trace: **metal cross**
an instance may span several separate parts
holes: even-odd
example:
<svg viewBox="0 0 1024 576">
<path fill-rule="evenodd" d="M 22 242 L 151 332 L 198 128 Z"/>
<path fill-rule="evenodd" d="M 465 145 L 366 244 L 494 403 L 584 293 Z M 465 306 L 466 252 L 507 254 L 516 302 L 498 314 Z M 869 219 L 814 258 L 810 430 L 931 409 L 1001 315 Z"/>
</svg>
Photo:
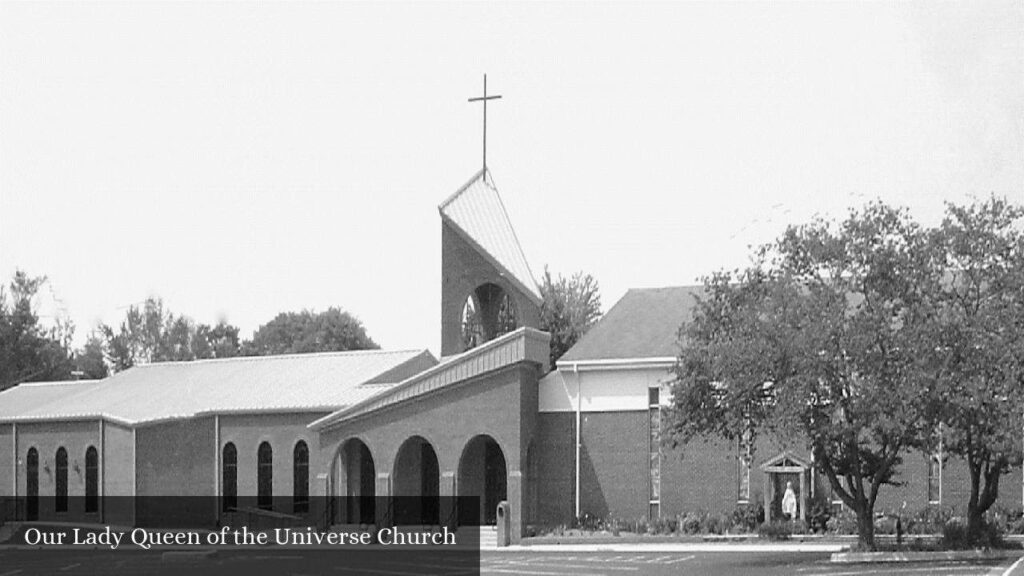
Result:
<svg viewBox="0 0 1024 576">
<path fill-rule="evenodd" d="M 482 97 L 469 98 L 468 101 L 471 102 L 483 101 L 483 170 L 486 175 L 486 147 L 487 125 L 487 100 L 500 99 L 502 95 L 497 95 L 487 96 L 487 77 L 485 73 L 483 83 L 484 89 Z"/>
</svg>

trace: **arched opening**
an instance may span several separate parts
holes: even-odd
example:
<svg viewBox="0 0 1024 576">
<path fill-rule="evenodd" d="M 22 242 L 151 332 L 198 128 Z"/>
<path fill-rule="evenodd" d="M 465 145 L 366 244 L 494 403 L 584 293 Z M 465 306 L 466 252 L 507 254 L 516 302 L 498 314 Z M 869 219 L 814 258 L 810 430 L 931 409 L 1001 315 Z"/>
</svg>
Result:
<svg viewBox="0 0 1024 576">
<path fill-rule="evenodd" d="M 513 298 L 495 283 L 485 283 L 475 289 L 467 298 L 462 310 L 462 332 L 463 348 L 467 350 L 514 330 L 518 327 L 517 313 Z"/>
<path fill-rule="evenodd" d="M 293 451 L 293 513 L 298 514 L 304 514 L 309 512 L 309 454 L 308 447 L 305 441 L 300 440 L 296 444 Z"/>
<path fill-rule="evenodd" d="M 440 523 L 439 514 L 439 466 L 436 453 L 431 444 L 422 437 L 415 436 L 406 440 L 399 449 L 395 462 L 393 483 L 395 500 L 394 513 L 395 522 L 399 525 L 435 525 Z"/>
<path fill-rule="evenodd" d="M 273 510 L 273 477 L 272 448 L 268 442 L 263 442 L 258 446 L 257 479 L 257 504 L 259 508 L 267 510 Z"/>
<path fill-rule="evenodd" d="M 479 507 L 475 509 L 459 509 L 459 524 L 464 525 L 496 525 L 496 511 L 498 503 L 507 498 L 507 474 L 506 461 L 502 450 L 494 439 L 486 435 L 480 435 L 473 438 L 468 442 L 461 455 L 459 467 L 458 488 L 459 496 L 475 496 L 479 498 Z"/>
<path fill-rule="evenodd" d="M 93 513 L 97 512 L 99 507 L 98 486 L 98 475 L 99 470 L 98 461 L 98 452 L 95 447 L 89 446 L 86 451 L 85 458 L 85 513 Z"/>
<path fill-rule="evenodd" d="M 368 446 L 359 438 L 351 438 L 343 443 L 335 460 L 334 471 L 335 494 L 339 497 L 334 504 L 334 522 L 344 524 L 375 524 L 376 520 L 375 498 L 376 494 L 376 472 L 374 460 Z"/>
<path fill-rule="evenodd" d="M 33 447 L 28 450 L 26 461 L 26 519 L 30 521 L 38 520 L 39 512 L 39 466 L 38 451 Z"/>
<path fill-rule="evenodd" d="M 229 442 L 223 446 L 222 455 L 222 512 L 228 512 L 233 510 L 238 507 L 237 494 L 237 449 L 233 443 Z"/>
<path fill-rule="evenodd" d="M 68 467 L 67 452 L 65 448 L 59 447 L 56 452 L 55 461 L 55 471 L 56 475 L 55 484 L 55 491 L 54 510 L 58 513 L 63 513 L 68 511 Z"/>
</svg>

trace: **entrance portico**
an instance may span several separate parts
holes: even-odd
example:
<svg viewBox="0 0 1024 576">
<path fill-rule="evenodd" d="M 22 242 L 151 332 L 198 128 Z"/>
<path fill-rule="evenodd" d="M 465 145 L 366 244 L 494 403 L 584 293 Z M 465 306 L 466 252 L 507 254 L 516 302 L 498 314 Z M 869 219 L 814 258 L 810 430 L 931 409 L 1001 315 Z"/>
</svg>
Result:
<svg viewBox="0 0 1024 576">
<path fill-rule="evenodd" d="M 473 525 L 493 523 L 498 502 L 509 501 L 513 540 L 518 541 L 526 524 L 525 511 L 529 508 L 524 482 L 527 449 L 536 429 L 537 407 L 537 383 L 547 366 L 550 335 L 531 328 L 521 328 L 454 357 L 399 384 L 382 394 L 314 422 L 310 427 L 319 432 L 320 453 L 331 457 L 320 465 L 331 472 L 335 496 L 354 496 L 354 478 L 359 478 L 359 494 L 368 494 L 367 474 L 377 472 L 372 494 L 379 498 L 395 496 L 479 496 L 481 506 L 476 510 L 432 510 L 425 504 L 416 519 L 409 517 L 410 511 L 376 509 L 376 523 L 387 526 L 398 522 L 447 525 Z M 359 462 L 372 462 L 374 468 L 368 472 L 366 465 L 338 464 L 353 461 L 357 450 L 352 446 L 359 446 Z"/>
</svg>

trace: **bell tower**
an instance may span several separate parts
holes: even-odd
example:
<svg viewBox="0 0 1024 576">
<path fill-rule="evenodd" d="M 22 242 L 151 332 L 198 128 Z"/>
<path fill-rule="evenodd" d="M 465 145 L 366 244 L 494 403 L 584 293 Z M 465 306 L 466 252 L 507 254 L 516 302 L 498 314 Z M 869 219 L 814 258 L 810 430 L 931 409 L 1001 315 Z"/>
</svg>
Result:
<svg viewBox="0 0 1024 576">
<path fill-rule="evenodd" d="M 442 356 L 458 354 L 520 327 L 539 328 L 541 295 L 489 171 L 485 167 L 439 206 L 442 226 Z"/>
</svg>

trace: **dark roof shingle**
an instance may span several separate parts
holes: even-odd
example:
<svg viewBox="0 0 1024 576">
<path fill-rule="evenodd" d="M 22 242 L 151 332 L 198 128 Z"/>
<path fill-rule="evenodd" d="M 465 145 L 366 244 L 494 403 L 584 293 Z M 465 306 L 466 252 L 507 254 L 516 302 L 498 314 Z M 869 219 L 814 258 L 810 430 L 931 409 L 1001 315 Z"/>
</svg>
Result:
<svg viewBox="0 0 1024 576">
<path fill-rule="evenodd" d="M 619 359 L 666 358 L 678 356 L 677 334 L 681 324 L 691 319 L 691 312 L 696 304 L 695 296 L 703 292 L 703 286 L 630 289 L 559 361 L 559 363 Z"/>
</svg>

